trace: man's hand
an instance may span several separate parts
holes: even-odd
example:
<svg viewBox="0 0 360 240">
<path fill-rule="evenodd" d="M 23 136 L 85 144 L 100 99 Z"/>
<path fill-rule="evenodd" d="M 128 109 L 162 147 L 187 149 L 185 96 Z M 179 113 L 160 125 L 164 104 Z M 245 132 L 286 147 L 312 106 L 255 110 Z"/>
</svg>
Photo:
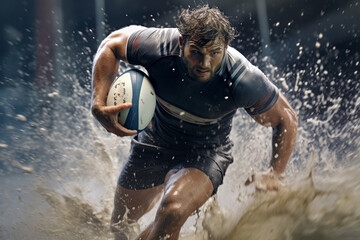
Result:
<svg viewBox="0 0 360 240">
<path fill-rule="evenodd" d="M 272 168 L 271 167 L 268 171 L 264 172 L 257 173 L 253 173 L 251 177 L 247 179 L 246 183 L 245 181 L 245 186 L 247 186 L 253 183 L 256 183 L 256 190 L 259 191 L 268 191 L 268 190 L 272 191 L 277 190 L 283 186 L 285 185 L 281 182 L 281 179 L 283 179 L 283 176 L 279 175 L 274 172 Z"/>
<path fill-rule="evenodd" d="M 94 116 L 107 131 L 121 137 L 126 136 L 130 136 L 135 134 L 138 132 L 135 130 L 131 130 L 127 129 L 121 125 L 118 121 L 118 116 L 120 111 L 128 109 L 133 105 L 130 103 L 125 103 L 115 106 L 108 106 L 96 104 L 95 103 L 92 107 L 92 113 Z"/>
</svg>

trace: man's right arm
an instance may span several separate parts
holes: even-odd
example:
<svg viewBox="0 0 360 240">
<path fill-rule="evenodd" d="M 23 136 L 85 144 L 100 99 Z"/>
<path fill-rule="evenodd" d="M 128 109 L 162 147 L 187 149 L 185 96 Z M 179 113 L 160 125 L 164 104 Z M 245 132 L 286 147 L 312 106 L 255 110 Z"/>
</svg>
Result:
<svg viewBox="0 0 360 240">
<path fill-rule="evenodd" d="M 94 58 L 92 76 L 92 90 L 91 111 L 94 116 L 106 130 L 119 136 L 128 136 L 136 134 L 136 130 L 131 130 L 127 129 L 118 123 L 118 115 L 120 111 L 127 109 L 131 107 L 131 103 L 126 103 L 115 106 L 106 106 L 106 100 L 109 89 L 113 81 L 118 73 L 120 61 L 127 61 L 126 56 L 126 51 L 127 41 L 130 35 L 135 31 L 140 29 L 136 27 L 128 27 L 115 31 L 103 40 Z"/>
</svg>

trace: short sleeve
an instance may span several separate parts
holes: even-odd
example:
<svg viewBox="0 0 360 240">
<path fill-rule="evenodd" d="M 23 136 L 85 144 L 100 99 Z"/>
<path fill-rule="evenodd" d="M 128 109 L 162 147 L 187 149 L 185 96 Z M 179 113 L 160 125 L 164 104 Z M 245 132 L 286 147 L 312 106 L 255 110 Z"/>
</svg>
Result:
<svg viewBox="0 0 360 240">
<path fill-rule="evenodd" d="M 229 73 L 231 80 L 231 89 L 233 98 L 237 107 L 241 107 L 245 109 L 250 115 L 254 115 L 263 113 L 271 109 L 276 102 L 279 96 L 279 91 L 277 87 L 264 75 L 264 73 L 254 66 L 244 57 L 239 53 L 235 50 L 233 48 L 230 52 L 230 66 Z"/>
<path fill-rule="evenodd" d="M 127 44 L 127 59 L 130 64 L 141 65 L 147 68 L 153 63 L 161 57 L 166 56 L 173 54 L 178 54 L 178 38 L 179 34 L 176 29 L 168 28 L 146 28 L 141 30 L 137 31 L 130 35 Z"/>
</svg>

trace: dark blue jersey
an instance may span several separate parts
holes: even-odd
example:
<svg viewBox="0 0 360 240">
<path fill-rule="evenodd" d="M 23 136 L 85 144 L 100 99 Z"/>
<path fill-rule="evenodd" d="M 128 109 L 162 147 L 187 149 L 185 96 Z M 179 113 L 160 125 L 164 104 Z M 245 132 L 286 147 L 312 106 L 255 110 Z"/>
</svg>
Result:
<svg viewBox="0 0 360 240">
<path fill-rule="evenodd" d="M 161 139 L 173 145 L 174 143 L 181 146 L 190 145 L 201 146 L 218 145 L 227 140 L 231 130 L 232 118 L 238 108 L 244 108 L 251 115 L 263 113 L 270 109 L 278 99 L 278 90 L 259 69 L 254 66 L 241 54 L 233 48 L 229 47 L 222 61 L 222 65 L 211 80 L 204 82 L 196 81 L 188 77 L 184 64 L 180 56 L 179 35 L 177 28 L 141 28 L 129 37 L 127 45 L 127 59 L 130 64 L 143 66 L 147 70 L 154 87 L 157 97 L 157 105 L 153 125 L 154 132 L 158 132 Z"/>
</svg>

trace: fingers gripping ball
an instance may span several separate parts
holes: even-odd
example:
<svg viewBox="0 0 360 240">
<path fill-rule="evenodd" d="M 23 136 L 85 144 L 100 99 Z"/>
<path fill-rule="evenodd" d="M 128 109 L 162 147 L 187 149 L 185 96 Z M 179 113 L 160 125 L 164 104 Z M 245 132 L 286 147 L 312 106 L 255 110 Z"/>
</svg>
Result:
<svg viewBox="0 0 360 240">
<path fill-rule="evenodd" d="M 142 72 L 138 70 L 132 69 L 127 71 L 122 74 L 115 80 L 110 88 L 107 98 L 107 106 L 112 106 L 122 104 L 128 102 L 132 102 L 132 108 L 121 111 L 118 118 L 119 123 L 128 129 L 141 131 L 148 125 L 154 115 L 156 103 L 156 97 L 154 89 L 150 81 L 146 75 Z"/>
</svg>

